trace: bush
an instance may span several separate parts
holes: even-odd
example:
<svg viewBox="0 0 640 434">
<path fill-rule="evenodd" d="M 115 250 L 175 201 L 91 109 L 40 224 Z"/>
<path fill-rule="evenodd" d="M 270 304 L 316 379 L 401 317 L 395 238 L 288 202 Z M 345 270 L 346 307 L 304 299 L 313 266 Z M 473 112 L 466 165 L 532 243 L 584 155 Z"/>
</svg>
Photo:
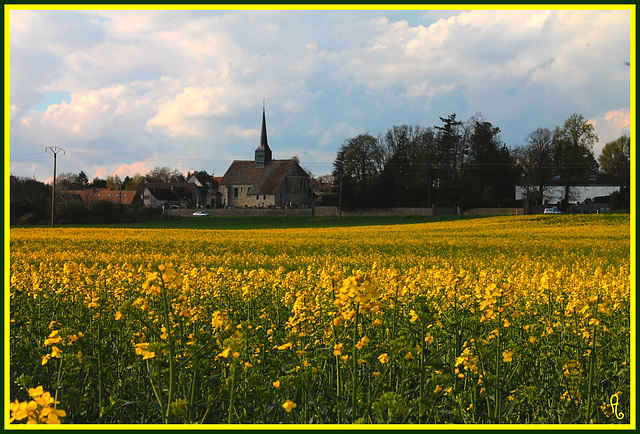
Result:
<svg viewBox="0 0 640 434">
<path fill-rule="evenodd" d="M 38 215 L 37 214 L 33 212 L 29 212 L 29 213 L 23 215 L 15 220 L 14 224 L 21 225 L 33 225 L 37 223 L 39 219 Z"/>
</svg>

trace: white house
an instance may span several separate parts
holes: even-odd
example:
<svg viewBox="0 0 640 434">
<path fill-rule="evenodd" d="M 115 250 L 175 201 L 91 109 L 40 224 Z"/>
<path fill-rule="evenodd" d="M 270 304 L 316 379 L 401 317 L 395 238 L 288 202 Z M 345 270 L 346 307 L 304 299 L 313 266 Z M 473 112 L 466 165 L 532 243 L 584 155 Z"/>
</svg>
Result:
<svg viewBox="0 0 640 434">
<path fill-rule="evenodd" d="M 592 200 L 595 198 L 608 196 L 617 191 L 628 184 L 622 176 L 610 174 L 592 174 L 579 177 L 573 181 L 569 191 L 570 203 L 583 203 L 587 200 Z M 558 174 L 554 178 L 547 182 L 544 188 L 544 203 L 555 204 L 559 203 L 565 198 L 565 188 L 563 180 Z M 515 195 L 515 199 L 522 200 L 526 198 L 527 192 L 538 188 L 535 182 L 527 184 L 525 179 L 516 184 Z"/>
</svg>

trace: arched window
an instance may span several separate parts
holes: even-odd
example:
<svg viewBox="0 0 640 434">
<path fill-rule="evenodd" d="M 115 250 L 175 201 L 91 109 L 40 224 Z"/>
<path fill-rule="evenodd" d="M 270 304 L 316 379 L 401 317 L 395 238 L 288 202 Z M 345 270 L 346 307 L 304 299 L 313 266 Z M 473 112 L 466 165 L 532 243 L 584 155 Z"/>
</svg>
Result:
<svg viewBox="0 0 640 434">
<path fill-rule="evenodd" d="M 238 188 L 234 188 L 234 197 L 237 198 L 238 196 Z"/>
</svg>

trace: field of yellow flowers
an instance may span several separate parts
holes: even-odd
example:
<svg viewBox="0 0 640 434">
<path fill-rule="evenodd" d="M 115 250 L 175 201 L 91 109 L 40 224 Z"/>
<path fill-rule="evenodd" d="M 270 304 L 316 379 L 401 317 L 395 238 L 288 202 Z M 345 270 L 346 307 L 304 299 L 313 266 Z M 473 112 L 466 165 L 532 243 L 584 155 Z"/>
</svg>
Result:
<svg viewBox="0 0 640 434">
<path fill-rule="evenodd" d="M 631 413 L 631 276 L 630 215 L 510 216 L 415 224 L 345 228 L 234 230 L 109 229 L 99 228 L 10 229 L 9 350 L 9 423 L 120 423 L 280 424 L 395 423 L 415 424 L 580 423 L 634 424 Z"/>
</svg>

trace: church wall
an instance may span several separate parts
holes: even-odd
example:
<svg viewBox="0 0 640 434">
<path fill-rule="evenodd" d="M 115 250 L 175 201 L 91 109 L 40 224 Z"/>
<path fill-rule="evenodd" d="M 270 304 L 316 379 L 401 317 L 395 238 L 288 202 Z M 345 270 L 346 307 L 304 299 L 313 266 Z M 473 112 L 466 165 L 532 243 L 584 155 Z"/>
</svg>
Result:
<svg viewBox="0 0 640 434">
<path fill-rule="evenodd" d="M 238 207 L 242 207 L 247 205 L 247 192 L 251 185 L 243 184 L 234 184 L 228 185 L 223 189 L 223 204 L 228 207 L 231 206 Z M 236 188 L 238 193 L 236 198 L 235 192 Z"/>
<path fill-rule="evenodd" d="M 284 201 L 286 206 L 290 204 L 299 206 L 306 205 L 310 206 L 312 200 L 309 194 L 309 181 L 308 177 L 302 176 L 287 176 L 284 184 L 287 184 L 284 188 Z"/>
<path fill-rule="evenodd" d="M 256 195 L 250 193 L 246 195 L 246 200 L 245 202 L 246 206 L 253 208 L 254 207 L 267 207 L 275 205 L 275 199 L 274 195 Z"/>
<path fill-rule="evenodd" d="M 233 206 L 234 207 L 264 207 L 275 206 L 276 202 L 276 195 L 259 195 L 251 194 L 250 191 L 251 185 L 245 184 L 227 185 L 223 190 L 222 203 L 227 207 Z M 235 189 L 239 190 L 236 198 L 235 196 Z"/>
</svg>

